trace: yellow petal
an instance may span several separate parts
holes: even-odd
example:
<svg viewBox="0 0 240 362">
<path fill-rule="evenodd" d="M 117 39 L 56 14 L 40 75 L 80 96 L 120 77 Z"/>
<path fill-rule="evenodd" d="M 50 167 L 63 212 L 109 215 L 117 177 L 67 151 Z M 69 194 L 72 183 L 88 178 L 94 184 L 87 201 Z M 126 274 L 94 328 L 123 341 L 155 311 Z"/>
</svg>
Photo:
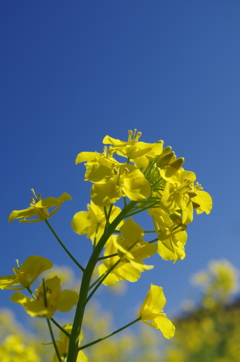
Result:
<svg viewBox="0 0 240 362">
<path fill-rule="evenodd" d="M 20 267 L 19 270 L 35 277 L 35 276 L 39 276 L 40 274 L 46 270 L 50 269 L 53 265 L 51 261 L 48 259 L 44 257 L 33 255 L 31 255 L 26 259 Z"/>
<path fill-rule="evenodd" d="M 138 201 L 149 197 L 151 193 L 151 187 L 149 183 L 145 178 L 142 173 L 138 170 L 134 170 L 136 171 L 132 172 L 125 177 L 124 176 L 123 182 L 123 186 L 122 188 L 124 192 L 129 199 L 134 201 Z"/>
<path fill-rule="evenodd" d="M 127 241 L 129 247 L 133 245 L 136 241 L 141 241 L 144 234 L 144 232 L 140 225 L 138 224 L 130 217 L 127 221 L 125 221 L 123 225 L 120 229 L 121 234 L 123 238 Z"/>
<path fill-rule="evenodd" d="M 81 211 L 77 213 L 76 213 L 73 217 L 71 225 L 75 233 L 82 235 L 89 233 L 89 230 L 92 225 L 92 221 L 91 221 L 89 212 L 85 211 Z"/>
<path fill-rule="evenodd" d="M 77 303 L 78 299 L 78 295 L 76 292 L 69 290 L 63 290 L 61 293 L 60 298 L 58 301 L 57 305 L 57 309 L 62 312 L 66 312 L 68 311 Z"/>
<path fill-rule="evenodd" d="M 94 184 L 91 189 L 91 197 L 93 201 L 96 205 L 105 206 L 107 206 L 116 202 L 121 196 L 121 191 L 120 187 L 115 184 L 111 179 L 108 183 L 100 184 Z"/>
<path fill-rule="evenodd" d="M 96 161 L 97 163 L 97 161 L 102 155 L 96 152 L 82 152 L 78 154 L 76 158 L 75 164 L 77 164 L 83 162 Z"/>
<path fill-rule="evenodd" d="M 109 286 L 113 285 L 119 281 L 120 280 L 114 273 L 110 273 L 104 280 L 102 283 L 107 286 Z M 98 270 L 99 276 L 103 275 L 108 269 L 104 264 L 101 264 L 98 268 Z"/>
<path fill-rule="evenodd" d="M 105 136 L 102 142 L 104 144 L 109 144 L 120 147 L 125 146 L 128 144 L 127 142 L 116 139 L 111 137 L 107 135 L 108 136 Z"/>
<path fill-rule="evenodd" d="M 58 199 L 59 200 L 62 202 L 69 200 L 72 200 L 72 197 L 67 193 L 65 192 L 59 196 Z"/>
<path fill-rule="evenodd" d="M 209 193 L 208 193 L 204 191 L 197 191 L 197 193 L 198 195 L 192 198 L 192 201 L 197 204 L 199 204 L 199 205 L 196 210 L 197 214 L 199 214 L 203 212 L 206 212 L 208 215 L 211 211 L 212 207 L 212 199 Z"/>
<path fill-rule="evenodd" d="M 27 302 L 31 300 L 31 299 L 27 297 L 23 294 L 20 292 L 15 292 L 10 298 L 10 300 L 16 303 L 23 305 Z"/>
<path fill-rule="evenodd" d="M 83 351 L 79 351 L 77 358 L 77 362 L 88 362 L 89 361 L 87 357 L 84 353 Z"/>
<path fill-rule="evenodd" d="M 163 292 L 163 288 L 155 285 L 151 283 L 151 286 L 142 305 L 138 315 L 141 316 L 142 320 L 145 321 L 149 320 L 153 318 L 158 315 L 162 310 L 165 304 L 166 304 L 166 300 L 165 296 Z"/>
<path fill-rule="evenodd" d="M 153 319 L 152 323 L 155 328 L 160 330 L 163 334 L 165 338 L 169 339 L 173 337 L 175 333 L 175 327 L 171 321 L 166 317 L 167 316 L 163 314 Z"/>
<path fill-rule="evenodd" d="M 11 222 L 16 219 L 23 218 L 28 218 L 34 216 L 36 213 L 33 207 L 29 207 L 29 208 L 21 210 L 16 210 L 12 211 L 10 215 L 9 216 L 8 221 Z"/>
<path fill-rule="evenodd" d="M 0 289 L 13 289 L 20 290 L 25 289 L 22 287 L 11 287 L 19 284 L 19 282 L 16 276 L 17 275 L 6 275 L 8 276 L 4 276 L 0 277 Z"/>
</svg>

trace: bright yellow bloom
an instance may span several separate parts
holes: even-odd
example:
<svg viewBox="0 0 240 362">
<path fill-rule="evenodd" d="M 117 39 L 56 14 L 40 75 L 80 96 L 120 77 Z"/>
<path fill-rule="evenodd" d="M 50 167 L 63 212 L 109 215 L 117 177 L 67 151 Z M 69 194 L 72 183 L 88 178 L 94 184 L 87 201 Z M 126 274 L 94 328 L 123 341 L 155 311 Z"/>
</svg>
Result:
<svg viewBox="0 0 240 362">
<path fill-rule="evenodd" d="M 139 201 L 145 199 L 149 197 L 151 193 L 151 188 L 149 183 L 146 179 L 141 171 L 133 165 L 127 164 L 120 164 L 120 166 L 112 168 L 112 176 L 107 182 L 101 183 L 96 183 L 92 186 L 91 193 L 91 197 L 93 201 L 96 205 L 105 206 L 112 204 L 119 200 L 123 196 L 127 196 L 131 200 L 135 201 Z"/>
<path fill-rule="evenodd" d="M 53 266 L 51 261 L 46 258 L 38 256 L 33 255 L 28 257 L 19 268 L 14 267 L 13 269 L 14 275 L 9 275 L 0 277 L 0 289 L 23 290 L 23 289 L 31 286 L 38 276 L 46 270 L 51 268 Z"/>
<path fill-rule="evenodd" d="M 157 250 L 158 246 L 155 244 L 150 244 L 142 240 L 144 233 L 142 228 L 130 218 L 123 224 L 120 230 L 121 234 L 119 235 L 112 235 L 108 240 L 104 254 L 104 256 L 115 254 L 117 254 L 109 258 L 103 259 L 103 264 L 100 265 L 98 269 L 99 275 L 102 275 L 116 263 L 118 263 L 102 283 L 106 285 L 112 285 L 121 280 L 127 280 L 131 282 L 135 282 L 139 279 L 142 272 L 153 268 L 153 265 L 147 265 L 141 260 L 152 256 Z"/>
<path fill-rule="evenodd" d="M 112 235 L 109 239 L 105 249 L 104 256 L 108 256 L 113 254 L 117 255 L 102 260 L 103 264 L 98 267 L 99 276 L 103 275 L 107 271 L 118 262 L 119 262 L 114 268 L 108 276 L 104 279 L 103 284 L 108 286 L 113 285 L 120 280 L 127 280 L 131 282 L 137 281 L 140 277 L 141 273 L 139 269 L 132 264 L 130 264 L 128 260 L 124 258 L 122 260 L 117 254 L 118 250 L 115 246 L 117 235 Z"/>
<path fill-rule="evenodd" d="M 87 161 L 85 164 L 86 168 L 85 179 L 94 183 L 91 190 L 91 196 L 92 200 L 96 205 L 105 206 L 113 204 L 123 196 L 127 196 L 130 200 L 137 201 L 150 197 L 151 189 L 149 182 L 146 179 L 141 171 L 135 166 L 127 163 L 121 164 L 112 157 L 112 151 L 110 150 L 108 156 L 106 152 L 102 154 L 95 152 L 82 152 L 77 156 L 76 163 Z"/>
<path fill-rule="evenodd" d="M 57 340 L 56 343 L 59 354 L 62 360 L 63 361 L 64 361 L 68 354 L 69 342 L 69 338 L 66 334 L 61 331 L 60 330 L 59 336 L 60 340 Z M 84 353 L 83 351 L 79 351 L 76 362 L 88 362 L 88 358 L 87 357 Z M 71 334 L 72 329 L 72 325 L 68 324 L 66 325 L 64 325 L 63 328 L 69 334 Z M 53 359 L 53 362 L 59 362 L 59 361 L 57 356 L 55 352 Z M 83 337 L 82 330 L 80 333 L 79 341 L 80 343 Z M 53 344 L 51 343 L 53 342 L 49 343 L 47 344 Z"/>
<path fill-rule="evenodd" d="M 184 224 L 192 222 L 193 218 L 193 209 L 197 209 L 196 210 L 198 214 L 205 212 L 209 214 L 212 208 L 212 198 L 207 192 L 203 191 L 201 185 L 197 183 L 194 184 L 196 177 L 195 173 L 190 171 L 186 171 L 182 168 L 177 171 L 175 169 L 174 173 L 170 173 L 170 177 L 166 177 L 167 173 L 163 174 L 161 169 L 161 176 L 167 180 L 168 180 L 161 199 L 161 206 L 166 210 L 171 212 L 178 211 L 182 214 L 182 220 Z M 175 168 L 171 167 L 171 171 Z M 170 171 L 170 165 L 169 168 Z"/>
<path fill-rule="evenodd" d="M 159 208 L 154 209 L 149 209 L 148 214 L 152 215 L 155 228 L 158 235 L 158 252 L 161 257 L 165 260 L 173 260 L 174 263 L 180 259 L 185 259 L 185 252 L 184 247 L 187 241 L 186 225 L 183 224 L 180 216 L 173 214 L 171 219 L 168 213 L 163 210 Z M 176 219 L 175 222 L 173 220 Z"/>
<path fill-rule="evenodd" d="M 78 234 L 82 235 L 87 234 L 87 238 L 91 239 L 93 243 L 97 243 L 103 234 L 106 222 L 106 219 L 103 207 L 96 205 L 91 201 L 89 206 L 87 205 L 89 211 L 81 211 L 75 214 L 72 221 L 72 227 L 74 231 Z M 121 211 L 120 207 L 113 206 L 109 220 L 110 224 L 114 220 Z M 120 222 L 119 226 L 122 224 Z"/>
<path fill-rule="evenodd" d="M 45 220 L 49 218 L 56 213 L 63 203 L 64 201 L 68 200 L 72 200 L 72 198 L 68 193 L 64 193 L 57 198 L 52 197 L 48 197 L 44 199 L 42 199 L 36 202 L 33 200 L 32 204 L 31 202 L 29 208 L 21 210 L 13 210 L 9 216 L 8 221 L 11 222 L 16 219 L 21 219 L 20 222 L 39 222 Z M 32 219 L 28 220 L 30 217 L 37 215 L 38 219 Z M 52 207 L 55 207 L 53 211 L 49 213 L 48 209 Z"/>
<path fill-rule="evenodd" d="M 135 129 L 134 132 L 128 130 L 128 140 L 127 142 L 116 139 L 109 136 L 105 136 L 102 143 L 112 145 L 111 150 L 122 156 L 127 158 L 130 160 L 135 160 L 143 156 L 147 156 L 153 158 L 156 154 L 160 155 L 162 151 L 163 147 L 163 141 L 159 141 L 153 144 L 149 143 L 140 142 L 138 141 L 142 134 L 141 132 L 137 132 Z"/>
<path fill-rule="evenodd" d="M 165 313 L 163 312 L 163 308 L 166 303 L 166 299 L 162 287 L 159 287 L 153 284 L 151 284 L 150 290 L 149 290 L 145 299 L 138 314 L 138 318 L 139 316 L 143 322 L 152 327 L 161 331 L 165 338 L 172 338 L 175 333 L 175 328 L 172 322 L 167 318 Z"/>
<path fill-rule="evenodd" d="M 105 151 L 103 154 L 102 154 L 95 152 L 82 152 L 77 155 L 77 157 L 75 163 L 77 164 L 83 162 L 85 162 L 86 171 L 84 180 L 93 182 L 94 183 L 101 182 L 105 182 L 109 180 L 112 176 L 112 171 L 114 167 L 118 167 L 119 166 L 119 162 L 114 159 L 111 155 L 110 151 L 108 155 Z"/>
<path fill-rule="evenodd" d="M 45 291 L 46 293 L 44 297 L 44 294 L 43 284 L 42 283 L 36 291 L 36 300 L 31 299 L 19 292 L 15 292 L 10 299 L 12 301 L 24 306 L 26 312 L 32 316 L 44 317 L 51 318 L 54 314 L 56 310 L 63 312 L 67 312 L 76 304 L 78 299 L 78 295 L 76 292 L 69 290 L 65 290 L 61 291 L 60 284 L 60 279 L 56 276 L 52 278 L 45 281 Z"/>
<path fill-rule="evenodd" d="M 153 266 L 148 266 L 144 264 L 142 260 L 151 256 L 156 253 L 158 247 L 157 244 L 151 244 L 142 240 L 144 235 L 143 229 L 130 217 L 123 225 L 120 230 L 121 235 L 114 239 L 114 244 L 118 251 L 119 255 L 123 261 L 125 260 L 131 263 L 135 268 L 140 270 L 141 272 L 153 268 Z"/>
</svg>

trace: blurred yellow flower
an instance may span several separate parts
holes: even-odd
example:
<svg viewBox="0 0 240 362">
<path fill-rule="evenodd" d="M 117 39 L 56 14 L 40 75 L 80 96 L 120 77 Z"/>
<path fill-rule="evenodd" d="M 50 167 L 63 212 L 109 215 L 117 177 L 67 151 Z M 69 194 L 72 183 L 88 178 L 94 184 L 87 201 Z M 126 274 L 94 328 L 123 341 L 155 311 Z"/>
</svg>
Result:
<svg viewBox="0 0 240 362">
<path fill-rule="evenodd" d="M 45 296 L 44 294 L 43 283 L 36 291 L 36 300 L 28 298 L 20 292 L 16 292 L 11 296 L 10 300 L 24 306 L 26 312 L 32 316 L 44 317 L 51 318 L 54 314 L 56 310 L 63 312 L 67 312 L 76 304 L 78 299 L 78 295 L 76 292 L 69 290 L 65 290 L 61 291 L 60 284 L 60 279 L 56 276 L 52 278 L 45 281 Z"/>
<path fill-rule="evenodd" d="M 59 336 L 59 340 L 56 341 L 57 348 L 62 361 L 64 361 L 68 354 L 69 342 L 69 338 L 64 332 L 60 331 Z M 79 351 L 76 362 L 88 362 L 88 358 L 87 357 L 84 353 L 83 351 Z M 67 324 L 63 326 L 63 328 L 70 336 L 72 329 L 72 325 L 68 324 Z M 53 359 L 53 362 L 59 362 L 59 361 L 57 356 L 55 352 Z M 80 343 L 83 337 L 82 331 L 81 330 L 80 335 L 79 341 Z M 51 343 L 53 342 L 49 343 L 47 344 L 53 344 Z"/>
<path fill-rule="evenodd" d="M 9 275 L 0 277 L 0 289 L 22 290 L 25 288 L 30 287 L 39 275 L 46 270 L 51 268 L 53 265 L 51 261 L 46 258 L 38 256 L 32 255 L 27 258 L 19 268 L 14 267 L 13 269 L 14 275 Z"/>
</svg>

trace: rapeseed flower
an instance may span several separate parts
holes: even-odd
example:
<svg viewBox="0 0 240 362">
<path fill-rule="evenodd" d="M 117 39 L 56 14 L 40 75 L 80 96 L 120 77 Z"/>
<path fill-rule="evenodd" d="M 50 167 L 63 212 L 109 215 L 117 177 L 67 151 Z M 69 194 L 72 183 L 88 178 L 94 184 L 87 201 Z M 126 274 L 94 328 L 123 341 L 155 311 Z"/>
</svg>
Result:
<svg viewBox="0 0 240 362">
<path fill-rule="evenodd" d="M 96 205 L 105 206 L 112 204 L 116 202 L 123 196 L 123 197 L 127 196 L 130 200 L 139 201 L 145 199 L 149 197 L 151 193 L 151 187 L 149 183 L 146 179 L 143 174 L 138 168 L 133 165 L 127 164 L 120 164 L 119 166 L 112 169 L 112 177 L 106 182 L 102 182 L 96 183 L 92 186 L 91 193 L 91 197 L 93 201 Z"/>
<path fill-rule="evenodd" d="M 69 290 L 65 290 L 61 291 L 60 284 L 60 279 L 56 276 L 50 279 L 44 281 L 45 287 L 44 289 L 43 282 L 36 291 L 36 300 L 28 297 L 19 292 L 15 292 L 11 297 L 10 300 L 17 303 L 21 305 L 25 308 L 27 313 L 32 316 L 51 318 L 54 314 L 56 310 L 63 312 L 67 312 L 76 304 L 78 299 L 78 295 L 76 292 Z"/>
<path fill-rule="evenodd" d="M 118 255 L 122 258 L 121 259 L 131 263 L 133 266 L 141 271 L 145 271 L 154 267 L 145 265 L 142 260 L 151 256 L 156 253 L 158 248 L 157 244 L 151 244 L 142 240 L 144 235 L 143 229 L 130 217 L 123 225 L 120 229 L 120 235 L 113 240 L 114 244 L 118 251 Z"/>
<path fill-rule="evenodd" d="M 18 221 L 21 222 L 39 222 L 45 220 L 46 220 L 52 216 L 56 213 L 63 203 L 64 201 L 68 200 L 72 200 L 72 198 L 68 193 L 64 193 L 57 198 L 52 197 L 48 197 L 44 199 L 40 199 L 39 201 L 35 201 L 34 199 L 31 199 L 30 207 L 26 209 L 20 210 L 13 210 L 9 216 L 8 221 L 11 222 L 16 219 L 22 219 Z M 36 215 L 38 218 L 36 219 L 28 219 Z M 54 207 L 56 207 L 49 213 L 48 209 Z"/>
<path fill-rule="evenodd" d="M 185 249 L 184 247 L 187 241 L 187 234 L 185 230 L 188 227 L 182 223 L 182 220 L 180 216 L 176 214 L 171 214 L 171 218 L 167 212 L 159 208 L 158 208 L 148 210 L 148 214 L 152 215 L 153 220 L 156 231 L 158 235 L 158 252 L 161 257 L 165 260 L 173 260 L 174 263 L 180 259 L 185 259 Z"/>
<path fill-rule="evenodd" d="M 91 239 L 93 243 L 97 243 L 103 234 L 106 223 L 106 218 L 104 208 L 100 206 L 96 205 L 91 200 L 90 205 L 87 205 L 88 211 L 81 211 L 75 214 L 72 221 L 72 227 L 74 231 L 78 234 L 82 235 L 87 234 L 87 238 Z M 109 218 L 110 224 L 114 220 L 121 211 L 120 207 L 113 206 L 111 210 L 111 214 Z M 119 226 L 122 224 L 121 222 Z"/>
<path fill-rule="evenodd" d="M 46 270 L 51 268 L 53 265 L 51 261 L 46 258 L 38 256 L 32 255 L 27 258 L 19 268 L 14 267 L 13 270 L 14 274 L 0 277 L 0 289 L 22 290 L 26 288 L 31 286 L 38 276 Z"/>
<path fill-rule="evenodd" d="M 111 235 L 107 243 L 104 253 L 104 257 L 108 257 L 102 260 L 103 263 L 98 267 L 98 272 L 100 276 L 106 273 L 110 268 L 114 267 L 104 280 L 103 279 L 102 284 L 110 286 L 115 284 L 120 280 L 127 280 L 131 282 L 135 282 L 140 278 L 141 274 L 140 270 L 136 266 L 132 264 L 125 258 L 120 258 L 118 254 L 118 250 L 115 245 L 118 237 L 117 235 Z"/>
<path fill-rule="evenodd" d="M 172 338 L 175 333 L 175 327 L 172 322 L 168 319 L 166 315 L 163 311 L 163 307 L 164 307 L 166 303 L 166 299 L 162 287 L 159 287 L 153 284 L 151 284 L 150 290 L 149 290 L 145 299 L 138 314 L 138 317 L 141 317 L 142 322 L 152 327 L 161 331 L 165 338 Z"/>
<path fill-rule="evenodd" d="M 196 209 L 197 214 L 204 212 L 209 214 L 212 208 L 212 198 L 208 193 L 204 191 L 201 185 L 197 183 L 195 184 L 196 177 L 195 173 L 189 171 L 185 171 L 182 167 L 179 171 L 175 170 L 174 173 L 171 173 L 169 178 L 164 174 L 160 171 L 163 178 L 168 181 L 164 190 L 162 194 L 161 202 L 160 206 L 165 210 L 170 212 L 179 211 L 182 215 L 182 221 L 185 225 L 193 221 L 193 210 Z M 175 168 L 171 167 L 171 171 Z"/>
</svg>

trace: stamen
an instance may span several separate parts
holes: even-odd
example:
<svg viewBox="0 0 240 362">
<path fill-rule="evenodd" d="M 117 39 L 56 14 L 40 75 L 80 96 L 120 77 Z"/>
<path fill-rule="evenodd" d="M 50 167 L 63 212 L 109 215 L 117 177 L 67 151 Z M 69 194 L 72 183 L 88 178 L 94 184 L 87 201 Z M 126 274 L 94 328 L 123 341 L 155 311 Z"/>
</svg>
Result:
<svg viewBox="0 0 240 362">
<path fill-rule="evenodd" d="M 142 132 L 138 132 L 135 138 L 135 139 L 137 142 L 142 135 Z"/>
</svg>

